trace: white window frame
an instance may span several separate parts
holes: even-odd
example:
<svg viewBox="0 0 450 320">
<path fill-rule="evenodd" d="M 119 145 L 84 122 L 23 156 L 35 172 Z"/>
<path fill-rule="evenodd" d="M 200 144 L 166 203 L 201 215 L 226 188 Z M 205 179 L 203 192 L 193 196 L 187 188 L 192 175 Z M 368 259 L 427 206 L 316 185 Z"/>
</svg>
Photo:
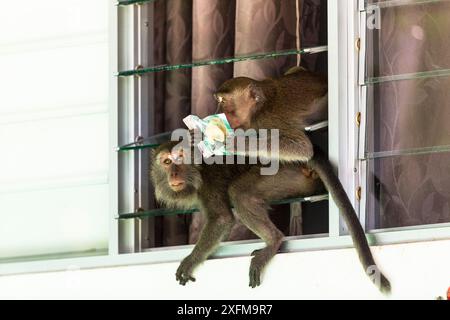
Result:
<svg viewBox="0 0 450 320">
<path fill-rule="evenodd" d="M 328 0 L 328 49 L 329 71 L 329 153 L 331 162 L 339 168 L 339 177 L 358 213 L 363 211 L 364 192 L 360 203 L 356 197 L 356 191 L 359 185 L 365 185 L 365 176 L 358 160 L 358 127 L 355 120 L 358 112 L 363 112 L 360 97 L 358 78 L 359 54 L 355 44 L 360 37 L 360 13 L 364 0 L 348 0 L 342 1 Z M 119 177 L 118 156 L 115 150 L 119 143 L 118 120 L 119 104 L 133 106 L 132 112 L 136 111 L 140 83 L 136 79 L 128 80 L 120 84 L 128 86 L 126 97 L 119 95 L 119 80 L 115 77 L 110 76 L 110 114 L 111 126 L 110 137 L 111 155 L 110 162 L 111 210 L 110 217 L 111 227 L 108 253 L 102 256 L 80 257 L 48 256 L 38 261 L 20 262 L 0 264 L 0 275 L 5 275 L 25 273 L 73 270 L 73 265 L 82 269 L 158 263 L 180 261 L 191 252 L 193 245 L 151 249 L 139 253 L 139 235 L 140 225 L 139 220 L 131 220 L 127 222 L 118 222 L 117 215 L 119 211 L 118 194 L 119 196 L 118 181 Z M 329 234 L 304 237 L 287 237 L 285 251 L 292 252 L 346 248 L 353 247 L 352 240 L 346 233 L 334 202 L 330 200 L 329 213 Z M 378 245 L 446 239 L 450 239 L 450 223 L 444 224 L 379 230 L 371 231 L 368 235 L 369 245 Z M 124 54 L 124 48 L 118 48 L 118 30 L 124 34 L 133 34 L 134 23 L 119 27 L 118 10 L 111 0 L 110 23 L 110 45 L 111 75 L 116 74 L 121 64 L 134 65 L 135 62 L 147 58 L 134 56 L 134 50 Z M 213 258 L 222 258 L 249 255 L 253 250 L 261 248 L 264 244 L 259 240 L 223 243 Z M 132 10 L 123 11 L 136 17 L 138 9 L 134 5 Z M 129 36 L 131 49 L 138 39 Z M 137 128 L 131 128 L 128 133 L 130 137 L 136 134 Z M 136 199 L 130 197 L 128 205 L 134 207 Z M 119 61 L 119 56 L 124 57 L 130 61 Z M 135 164 L 134 155 L 131 151 L 129 155 Z M 134 188 L 134 182 L 130 182 L 130 186 Z M 152 131 L 148 127 L 143 130 Z"/>
<path fill-rule="evenodd" d="M 353 74 L 353 80 L 349 81 L 349 91 L 354 97 L 355 104 L 354 113 L 350 113 L 353 118 L 351 119 L 356 119 L 358 111 L 361 114 L 360 127 L 354 124 L 349 123 L 349 128 L 350 136 L 357 139 L 355 145 L 350 138 L 348 143 L 354 145 L 357 150 L 354 155 L 355 160 L 354 162 L 358 172 L 353 191 L 355 195 L 358 187 L 361 186 L 361 199 L 359 203 L 360 220 L 366 232 L 370 238 L 374 238 L 377 244 L 391 238 L 396 242 L 413 242 L 444 239 L 450 239 L 450 223 L 445 223 L 381 229 L 366 230 L 367 180 L 367 171 L 368 161 L 357 160 L 363 158 L 367 133 L 365 123 L 367 113 L 366 106 L 367 91 L 364 85 L 365 74 L 366 38 L 367 18 L 365 10 L 365 0 L 355 0 L 354 3 L 357 11 L 355 24 L 353 28 L 355 33 L 354 39 L 360 39 L 359 46 L 361 50 L 351 50 L 356 53 L 355 56 L 349 56 L 349 62 L 353 61 L 357 67 Z M 353 109 L 350 105 L 348 109 Z M 414 0 L 409 1 L 413 4 Z"/>
</svg>

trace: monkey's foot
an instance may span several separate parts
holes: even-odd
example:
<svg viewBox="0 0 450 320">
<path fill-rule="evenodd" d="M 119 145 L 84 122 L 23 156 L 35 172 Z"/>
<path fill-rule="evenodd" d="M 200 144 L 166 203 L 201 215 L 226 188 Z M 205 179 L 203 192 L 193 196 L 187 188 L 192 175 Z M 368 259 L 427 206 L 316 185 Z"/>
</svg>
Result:
<svg viewBox="0 0 450 320">
<path fill-rule="evenodd" d="M 258 250 L 254 250 L 251 254 L 251 256 L 254 256 L 258 254 L 258 252 L 262 251 L 264 249 L 256 249 Z"/>
<path fill-rule="evenodd" d="M 258 287 L 261 283 L 261 276 L 264 268 L 270 260 L 274 255 L 273 250 L 267 247 L 267 248 L 256 250 L 252 253 L 253 258 L 252 258 L 249 271 L 249 286 L 253 288 Z"/>
<path fill-rule="evenodd" d="M 260 285 L 261 283 L 262 266 L 261 268 L 258 264 L 253 264 L 253 260 L 252 258 L 252 263 L 250 267 L 249 276 L 249 286 L 253 288 L 254 288 Z"/>
<path fill-rule="evenodd" d="M 253 252 L 249 255 L 254 256 L 258 255 L 258 253 L 266 249 L 264 248 L 262 249 L 257 249 L 253 251 Z M 281 250 L 280 248 L 278 251 L 277 249 L 277 253 L 282 251 Z"/>
<path fill-rule="evenodd" d="M 195 282 L 196 280 L 192 275 L 193 270 L 195 266 L 196 265 L 191 256 L 187 256 L 181 263 L 177 270 L 176 275 L 176 280 L 183 286 L 190 281 Z"/>
</svg>

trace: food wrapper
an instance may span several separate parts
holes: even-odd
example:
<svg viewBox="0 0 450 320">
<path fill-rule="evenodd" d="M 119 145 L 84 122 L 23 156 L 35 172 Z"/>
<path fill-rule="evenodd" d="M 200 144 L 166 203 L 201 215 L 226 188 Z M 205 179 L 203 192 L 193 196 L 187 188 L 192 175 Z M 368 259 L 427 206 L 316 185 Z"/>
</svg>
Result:
<svg viewBox="0 0 450 320">
<path fill-rule="evenodd" d="M 194 115 L 190 115 L 182 120 L 191 131 L 197 129 L 203 133 L 203 140 L 199 142 L 197 146 L 205 158 L 209 158 L 215 155 L 217 156 L 230 155 L 232 154 L 226 150 L 225 146 L 227 139 L 234 135 L 234 131 L 231 127 L 225 115 L 226 114 L 215 114 L 202 119 Z"/>
</svg>

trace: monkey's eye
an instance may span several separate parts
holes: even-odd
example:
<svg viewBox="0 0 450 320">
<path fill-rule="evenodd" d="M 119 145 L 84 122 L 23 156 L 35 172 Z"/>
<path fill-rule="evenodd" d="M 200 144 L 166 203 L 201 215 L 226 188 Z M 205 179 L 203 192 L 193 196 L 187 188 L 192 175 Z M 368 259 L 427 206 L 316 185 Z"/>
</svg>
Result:
<svg viewBox="0 0 450 320">
<path fill-rule="evenodd" d="M 225 101 L 224 97 L 222 96 L 216 96 L 216 99 L 218 103 L 224 103 Z"/>
<path fill-rule="evenodd" d="M 172 160 L 168 158 L 163 161 L 163 162 L 165 165 L 169 165 L 172 164 Z"/>
</svg>

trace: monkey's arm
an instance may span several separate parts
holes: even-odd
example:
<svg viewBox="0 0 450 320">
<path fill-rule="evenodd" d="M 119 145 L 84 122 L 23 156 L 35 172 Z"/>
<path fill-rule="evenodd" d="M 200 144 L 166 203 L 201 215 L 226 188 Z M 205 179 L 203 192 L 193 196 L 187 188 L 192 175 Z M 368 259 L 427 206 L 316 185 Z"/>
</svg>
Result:
<svg viewBox="0 0 450 320">
<path fill-rule="evenodd" d="M 182 261 L 176 273 L 176 279 L 181 283 L 179 284 L 184 285 L 189 281 L 196 281 L 192 274 L 195 268 L 209 257 L 215 250 L 220 243 L 229 233 L 234 223 L 234 218 L 230 208 L 227 202 L 223 197 L 223 195 L 212 195 L 210 194 L 207 199 L 202 201 L 202 211 L 206 216 L 206 223 L 202 230 L 198 241 L 191 254 Z"/>
<path fill-rule="evenodd" d="M 279 130 L 278 132 L 271 130 L 267 132 L 267 136 L 251 137 L 253 136 L 238 136 L 231 146 L 236 154 L 243 155 L 250 157 L 258 157 L 266 159 L 272 159 L 284 162 L 294 162 L 298 161 L 303 162 L 307 162 L 312 158 L 314 153 L 312 144 L 308 136 L 303 131 L 299 130 L 288 134 Z"/>
</svg>

